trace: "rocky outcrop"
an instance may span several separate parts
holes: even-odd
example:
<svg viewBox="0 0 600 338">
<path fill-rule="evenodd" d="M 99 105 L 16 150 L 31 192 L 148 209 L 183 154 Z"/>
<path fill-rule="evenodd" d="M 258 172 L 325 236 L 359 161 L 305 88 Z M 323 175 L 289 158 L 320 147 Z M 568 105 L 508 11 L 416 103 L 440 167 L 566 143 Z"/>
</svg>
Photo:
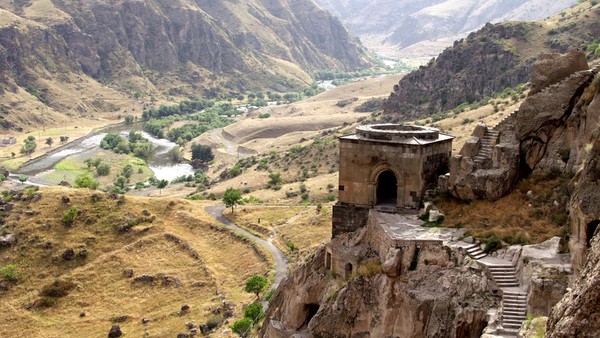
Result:
<svg viewBox="0 0 600 338">
<path fill-rule="evenodd" d="M 569 53 L 564 55 L 548 54 L 541 54 L 534 66 L 531 78 L 531 88 L 529 94 L 529 96 L 533 95 L 541 91 L 545 88 L 566 78 L 577 71 L 587 70 L 589 67 L 585 55 L 581 49 L 572 49 Z"/>
<path fill-rule="evenodd" d="M 548 320 L 546 337 L 552 338 L 565 337 L 597 337 L 600 330 L 600 317 L 598 311 L 598 304 L 600 304 L 600 237 L 596 233 L 592 240 L 585 267 L 581 273 L 580 278 L 573 283 L 572 287 L 565 296 L 554 308 Z"/>
<path fill-rule="evenodd" d="M 600 35 L 600 26 L 597 19 L 600 14 L 600 8 L 582 2 L 569 20 L 560 19 L 558 27 L 551 29 L 547 24 L 531 23 L 518 23 L 486 24 L 483 28 L 456 42 L 428 64 L 402 78 L 394 88 L 385 105 L 383 119 L 387 121 L 406 121 L 448 111 L 463 103 L 473 103 L 500 91 L 529 81 L 532 68 L 540 53 L 565 53 L 574 47 L 587 46 L 594 42 L 592 36 Z M 567 72 L 581 69 L 568 67 L 560 70 L 552 69 L 559 78 Z M 587 58 L 591 60 L 598 57 L 587 50 Z M 558 79 L 551 75 L 551 82 Z"/>
<path fill-rule="evenodd" d="M 459 154 L 451 160 L 450 190 L 455 197 L 466 200 L 481 198 L 495 200 L 509 193 L 519 179 L 534 171 L 544 173 L 553 170 L 575 173 L 586 155 L 582 151 L 592 134 L 589 123 L 598 119 L 588 109 L 591 99 L 595 94 L 595 85 L 591 84 L 596 72 L 588 70 L 577 71 L 566 76 L 542 75 L 542 70 L 554 69 L 543 65 L 569 64 L 563 69 L 579 69 L 583 53 L 579 50 L 573 50 L 568 56 L 562 57 L 558 55 L 553 56 L 556 61 L 550 61 L 550 56 L 546 56 L 537 69 L 537 78 L 545 84 L 551 79 L 559 82 L 547 84 L 541 91 L 528 97 L 518 109 L 506 119 L 492 128 L 482 125 L 478 126 Z M 487 144 L 488 148 L 487 153 L 491 154 L 489 160 L 481 157 L 486 153 L 485 138 L 498 133 L 498 138 Z"/>
<path fill-rule="evenodd" d="M 453 47 L 445 50 L 434 62 L 411 73 L 402 78 L 393 90 L 384 106 L 384 119 L 392 121 L 401 120 L 408 120 L 448 110 L 453 108 L 464 102 L 475 102 L 507 87 L 513 87 L 520 83 L 527 82 L 534 60 L 523 58 L 509 48 L 502 41 L 510 39 L 515 39 L 525 43 L 530 26 L 525 23 L 513 23 L 511 24 L 489 24 L 476 33 L 470 34 L 466 39 L 456 42 Z"/>
<path fill-rule="evenodd" d="M 488 281 L 482 269 L 460 251 L 439 247 L 423 247 L 419 250 L 389 248 L 388 253 L 376 252 L 384 248 L 373 244 L 378 234 L 364 229 L 337 237 L 327 246 L 335 249 L 338 255 L 348 255 L 355 266 L 351 273 L 336 270 L 332 273 L 327 266 L 330 253 L 324 246 L 319 247 L 314 256 L 285 279 L 274 294 L 260 334 L 264 337 L 288 337 L 297 332 L 303 332 L 322 337 L 479 337 L 487 323 L 486 312 L 497 300 L 488 291 Z M 386 259 L 380 261 L 382 254 Z"/>
</svg>

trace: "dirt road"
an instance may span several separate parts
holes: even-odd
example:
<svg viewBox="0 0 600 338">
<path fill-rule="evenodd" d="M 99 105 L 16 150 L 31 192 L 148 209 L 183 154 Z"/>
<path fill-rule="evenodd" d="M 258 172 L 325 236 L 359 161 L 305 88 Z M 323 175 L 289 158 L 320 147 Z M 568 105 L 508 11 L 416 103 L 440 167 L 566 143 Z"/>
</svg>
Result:
<svg viewBox="0 0 600 338">
<path fill-rule="evenodd" d="M 275 269 L 276 273 L 274 282 L 271 288 L 274 289 L 279 285 L 287 273 L 288 265 L 287 260 L 281 251 L 271 242 L 260 238 L 241 228 L 224 217 L 222 213 L 225 209 L 225 206 L 221 205 L 209 206 L 205 208 L 208 213 L 220 222 L 229 228 L 234 230 L 250 238 L 270 252 L 273 256 L 275 264 Z"/>
</svg>

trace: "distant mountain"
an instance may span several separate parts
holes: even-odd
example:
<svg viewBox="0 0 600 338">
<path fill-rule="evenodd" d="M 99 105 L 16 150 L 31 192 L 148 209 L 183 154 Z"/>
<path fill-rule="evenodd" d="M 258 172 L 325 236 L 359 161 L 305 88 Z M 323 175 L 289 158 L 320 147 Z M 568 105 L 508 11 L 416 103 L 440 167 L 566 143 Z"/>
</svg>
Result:
<svg viewBox="0 0 600 338">
<path fill-rule="evenodd" d="M 587 52 L 587 60 L 597 60 L 600 56 L 597 39 L 600 34 L 600 5 L 592 5 L 588 2 L 584 2 L 562 14 L 545 21 L 535 22 L 516 22 L 488 24 L 481 29 L 456 42 L 428 64 L 403 77 L 395 87 L 385 105 L 384 119 L 390 121 L 410 120 L 450 110 L 463 103 L 473 103 L 502 90 L 529 81 L 533 64 L 541 53 L 564 53 L 573 48 L 580 48 Z"/>
<path fill-rule="evenodd" d="M 94 1 L 54 0 L 36 1 L 25 0 L 0 3 L 0 106 L 9 116 L 4 119 L 20 126 L 56 112 L 72 111 L 76 114 L 89 114 L 114 111 L 116 98 L 104 99 L 99 96 L 85 100 L 81 91 L 90 92 L 90 88 L 107 85 L 125 96 L 147 97 L 165 95 L 185 98 L 216 95 L 220 92 L 241 93 L 251 90 L 284 90 L 306 86 L 311 80 L 311 73 L 318 70 L 356 70 L 372 64 L 360 42 L 351 35 L 337 18 L 320 8 L 311 0 L 247 0 L 225 1 L 201 0 L 103 0 Z M 44 105 L 24 105 L 32 96 Z M 27 119 L 9 114 L 18 111 L 31 115 Z M 33 116 L 32 109 L 47 113 Z M 75 86 L 79 82 L 88 84 Z"/>
<path fill-rule="evenodd" d="M 497 22 L 513 20 L 538 20 L 554 15 L 578 2 L 577 0 L 395 0 L 315 0 L 324 8 L 343 19 L 354 34 L 358 35 L 366 46 L 385 55 L 407 57 L 428 57 L 435 56 L 454 41 L 481 27 L 488 22 Z"/>
</svg>

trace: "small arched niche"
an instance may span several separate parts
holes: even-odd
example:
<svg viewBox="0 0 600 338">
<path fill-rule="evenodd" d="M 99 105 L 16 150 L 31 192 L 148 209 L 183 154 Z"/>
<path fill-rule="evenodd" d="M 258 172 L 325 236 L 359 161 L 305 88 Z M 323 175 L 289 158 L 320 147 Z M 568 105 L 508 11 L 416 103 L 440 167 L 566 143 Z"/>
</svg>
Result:
<svg viewBox="0 0 600 338">
<path fill-rule="evenodd" d="M 398 182 L 395 174 L 390 170 L 385 170 L 378 175 L 377 182 L 376 201 L 376 205 L 384 205 L 397 206 Z"/>
</svg>

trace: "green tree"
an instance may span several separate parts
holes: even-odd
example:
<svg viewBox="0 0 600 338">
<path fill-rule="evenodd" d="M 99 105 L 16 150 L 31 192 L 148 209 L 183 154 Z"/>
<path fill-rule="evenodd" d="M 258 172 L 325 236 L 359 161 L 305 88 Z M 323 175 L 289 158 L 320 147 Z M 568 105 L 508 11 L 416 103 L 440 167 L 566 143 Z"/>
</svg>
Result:
<svg viewBox="0 0 600 338">
<path fill-rule="evenodd" d="M 212 152 L 212 149 L 208 146 L 194 143 L 191 148 L 192 154 L 192 160 L 197 160 L 203 163 L 205 163 L 209 162 L 214 159 L 214 156 Z"/>
<path fill-rule="evenodd" d="M 81 175 L 76 178 L 75 182 L 75 187 L 80 188 L 87 188 L 93 190 L 97 189 L 99 185 L 97 181 L 93 179 L 90 175 Z"/>
<path fill-rule="evenodd" d="M 23 184 L 28 180 L 28 176 L 24 175 L 20 175 L 18 179 L 19 179 L 19 181 Z"/>
<path fill-rule="evenodd" d="M 254 275 L 256 276 L 251 277 L 246 283 L 244 290 L 247 292 L 256 294 L 258 299 L 260 293 L 264 290 L 268 283 L 268 281 L 263 277 L 258 275 Z"/>
<path fill-rule="evenodd" d="M 69 137 L 67 136 L 61 136 L 59 137 L 60 143 L 66 143 L 69 139 Z"/>
<path fill-rule="evenodd" d="M 96 168 L 97 174 L 100 176 L 108 176 L 110 173 L 110 165 L 107 163 L 100 163 Z"/>
<path fill-rule="evenodd" d="M 253 322 L 252 319 L 248 318 L 243 318 L 241 319 L 236 321 L 232 326 L 232 331 L 239 335 L 239 336 L 243 338 L 248 336 L 251 331 L 253 326 Z"/>
<path fill-rule="evenodd" d="M 127 115 L 125 118 L 125 121 L 126 125 L 131 125 L 134 121 L 135 117 L 131 115 Z"/>
<path fill-rule="evenodd" d="M 1 183 L 7 178 L 3 175 L 5 174 L 0 174 L 0 183 Z"/>
<path fill-rule="evenodd" d="M 259 320 L 264 316 L 263 306 L 259 303 L 253 303 L 249 305 L 248 305 L 244 311 L 244 317 L 249 318 L 255 323 Z"/>
<path fill-rule="evenodd" d="M 232 188 L 228 188 L 225 192 L 223 198 L 223 203 L 224 203 L 226 207 L 231 207 L 233 214 L 235 205 L 239 204 L 240 200 L 242 199 L 240 190 Z"/>
<path fill-rule="evenodd" d="M 35 139 L 33 136 L 29 136 L 28 138 L 24 140 L 24 144 L 21 149 L 20 152 L 21 154 L 28 155 L 32 154 L 35 150 L 37 146 Z"/>
<path fill-rule="evenodd" d="M 45 142 L 45 144 L 47 144 L 50 148 L 54 142 L 52 137 L 48 137 Z"/>
<path fill-rule="evenodd" d="M 157 188 L 159 188 L 159 193 L 162 194 L 162 189 L 164 189 L 169 183 L 169 181 L 165 179 L 157 181 Z"/>
<path fill-rule="evenodd" d="M 122 170 L 122 173 L 128 180 L 134 172 L 133 167 L 131 164 L 126 164 Z"/>
</svg>

